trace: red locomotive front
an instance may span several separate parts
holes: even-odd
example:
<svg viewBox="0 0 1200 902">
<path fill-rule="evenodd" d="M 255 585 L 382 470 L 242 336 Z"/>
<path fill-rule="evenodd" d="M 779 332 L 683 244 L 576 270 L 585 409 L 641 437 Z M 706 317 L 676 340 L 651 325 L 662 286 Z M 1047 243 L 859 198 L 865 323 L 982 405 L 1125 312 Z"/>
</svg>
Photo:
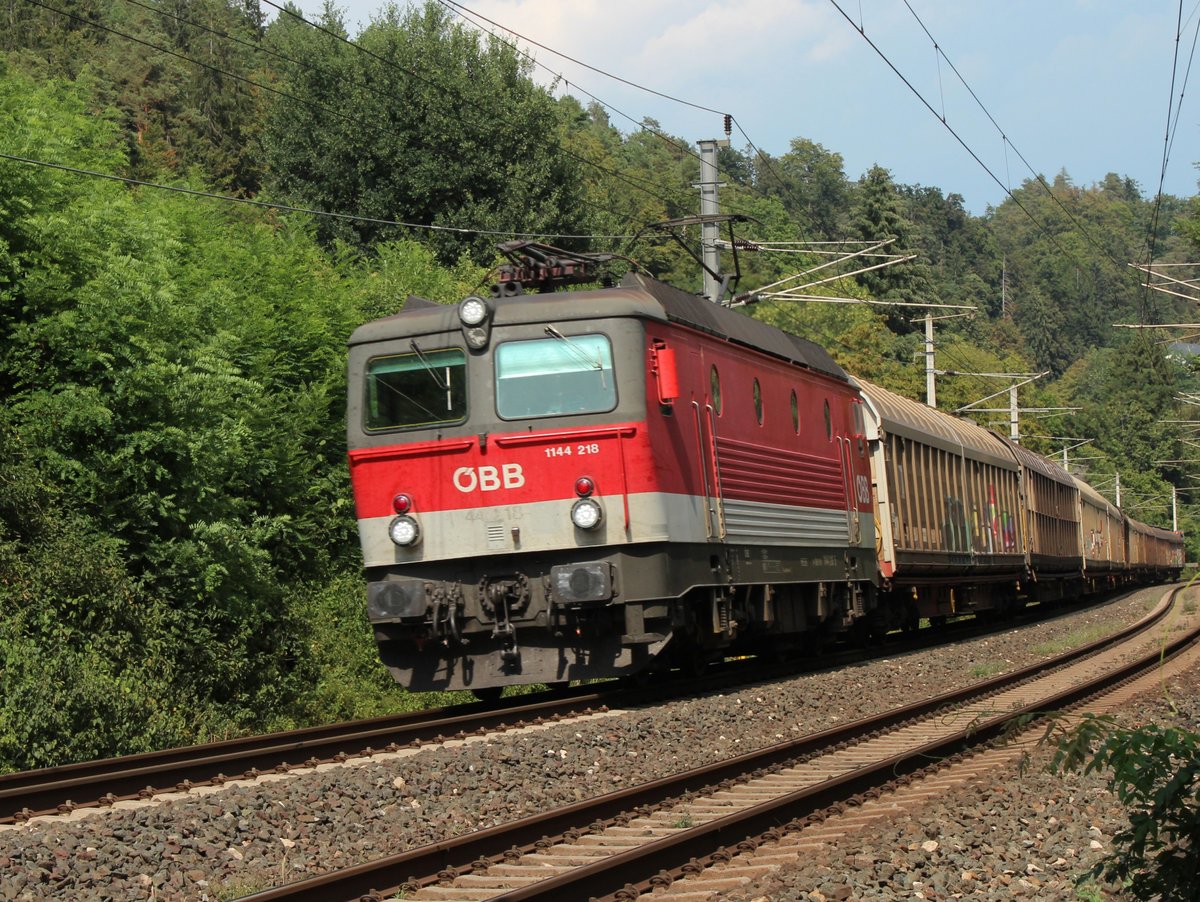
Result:
<svg viewBox="0 0 1200 902">
<path fill-rule="evenodd" d="M 583 292 L 511 299 L 469 299 L 456 308 L 422 305 L 359 329 L 351 340 L 349 429 L 351 470 L 368 581 L 368 612 L 386 664 L 411 689 L 476 688 L 603 676 L 633 669 L 659 651 L 669 635 L 648 630 L 645 608 L 613 603 L 628 598 L 622 559 L 640 544 L 665 540 L 667 527 L 647 440 L 642 316 L 654 311 L 642 299 Z"/>
</svg>

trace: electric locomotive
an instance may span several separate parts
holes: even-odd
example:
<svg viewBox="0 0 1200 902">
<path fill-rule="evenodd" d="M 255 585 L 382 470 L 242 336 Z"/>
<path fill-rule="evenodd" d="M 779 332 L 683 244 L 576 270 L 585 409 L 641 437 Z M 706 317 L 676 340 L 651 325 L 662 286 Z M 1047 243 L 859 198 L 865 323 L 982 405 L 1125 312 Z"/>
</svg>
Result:
<svg viewBox="0 0 1200 902">
<path fill-rule="evenodd" d="M 507 685 L 633 675 L 665 660 L 694 663 L 706 657 L 777 646 L 870 623 L 876 607 L 875 528 L 862 398 L 843 370 L 819 346 L 635 272 L 611 288 L 529 295 L 510 277 L 487 297 L 470 296 L 453 307 L 410 298 L 402 313 L 361 326 L 350 339 L 348 425 L 350 467 L 367 578 L 367 612 L 384 662 L 398 681 L 414 690 L 470 689 L 488 695 Z M 528 261 L 523 273 L 548 287 L 555 275 L 582 280 L 574 261 Z"/>
<path fill-rule="evenodd" d="M 348 419 L 349 460 L 367 579 L 367 613 L 383 660 L 397 680 L 413 690 L 469 689 L 488 696 L 508 685 L 629 676 L 663 665 L 696 666 L 712 656 L 789 652 L 850 630 L 863 636 L 966 612 L 1004 612 L 1031 601 L 1179 575 L 1183 536 L 1139 524 L 1049 461 L 977 426 L 850 377 L 815 344 L 632 271 L 612 288 L 525 295 L 523 283 L 545 289 L 596 280 L 590 260 L 540 246 L 520 245 L 490 297 L 471 296 L 452 307 L 410 297 L 401 313 L 361 326 L 350 339 Z"/>
</svg>

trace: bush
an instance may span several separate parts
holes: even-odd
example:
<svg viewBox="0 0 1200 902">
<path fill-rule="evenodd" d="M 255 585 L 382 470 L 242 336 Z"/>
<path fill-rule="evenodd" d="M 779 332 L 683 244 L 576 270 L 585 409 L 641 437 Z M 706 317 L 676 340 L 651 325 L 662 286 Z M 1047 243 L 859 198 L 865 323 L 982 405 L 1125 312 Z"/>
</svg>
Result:
<svg viewBox="0 0 1200 902">
<path fill-rule="evenodd" d="M 1086 715 L 1062 735 L 1050 767 L 1052 772 L 1076 771 L 1089 772 L 1111 768 L 1111 785 L 1118 800 L 1129 810 L 1129 825 L 1114 836 L 1115 850 L 1097 864 L 1091 875 L 1125 883 L 1134 899 L 1193 900 L 1197 898 L 1200 874 L 1200 734 L 1176 728 L 1146 725 L 1130 729 L 1118 727 L 1110 716 Z"/>
</svg>

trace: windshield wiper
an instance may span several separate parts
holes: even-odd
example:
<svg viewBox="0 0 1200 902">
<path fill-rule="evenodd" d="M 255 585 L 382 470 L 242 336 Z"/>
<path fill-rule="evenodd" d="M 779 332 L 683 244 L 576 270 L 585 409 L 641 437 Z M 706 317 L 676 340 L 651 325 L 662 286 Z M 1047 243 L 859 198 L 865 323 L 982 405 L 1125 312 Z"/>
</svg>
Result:
<svg viewBox="0 0 1200 902">
<path fill-rule="evenodd" d="M 410 341 L 410 345 L 427 372 L 440 389 L 445 390 L 449 389 L 448 383 L 443 381 L 435 369 L 430 363 L 419 347 L 414 339 Z"/>
<path fill-rule="evenodd" d="M 602 370 L 603 366 L 598 353 L 595 359 L 591 358 L 581 347 L 550 324 L 545 329 L 545 333 L 563 342 L 575 357 L 590 369 Z"/>
</svg>

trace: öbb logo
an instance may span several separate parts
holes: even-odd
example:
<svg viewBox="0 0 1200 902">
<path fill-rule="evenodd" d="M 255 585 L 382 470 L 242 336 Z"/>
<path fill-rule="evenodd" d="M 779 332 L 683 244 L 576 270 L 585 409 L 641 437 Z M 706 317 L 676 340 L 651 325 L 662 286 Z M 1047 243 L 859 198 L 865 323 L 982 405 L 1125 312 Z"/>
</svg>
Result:
<svg viewBox="0 0 1200 902">
<path fill-rule="evenodd" d="M 498 468 L 494 466 L 482 466 L 477 468 L 463 467 L 456 469 L 453 474 L 453 483 L 456 489 L 463 493 L 471 493 L 477 489 L 484 492 L 495 491 L 501 489 L 513 489 L 522 487 L 525 483 L 522 467 L 518 464 L 505 464 Z"/>
</svg>

